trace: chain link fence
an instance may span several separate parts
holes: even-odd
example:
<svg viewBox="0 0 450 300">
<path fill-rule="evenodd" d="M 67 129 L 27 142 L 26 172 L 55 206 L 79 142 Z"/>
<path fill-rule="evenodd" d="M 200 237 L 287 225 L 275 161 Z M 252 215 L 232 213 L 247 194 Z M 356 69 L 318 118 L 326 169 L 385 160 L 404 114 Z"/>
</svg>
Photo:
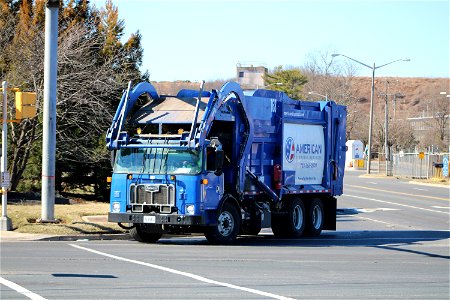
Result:
<svg viewBox="0 0 450 300">
<path fill-rule="evenodd" d="M 397 153 L 392 155 L 392 160 L 387 162 L 392 166 L 387 170 L 390 169 L 392 173 L 387 175 L 401 176 L 414 178 L 427 179 L 435 177 L 442 177 L 442 169 L 443 165 L 442 163 L 445 156 L 449 157 L 449 153 L 423 153 L 423 155 L 419 155 L 419 153 Z M 384 161 L 384 167 L 386 162 Z M 380 171 L 380 173 L 386 173 Z"/>
</svg>

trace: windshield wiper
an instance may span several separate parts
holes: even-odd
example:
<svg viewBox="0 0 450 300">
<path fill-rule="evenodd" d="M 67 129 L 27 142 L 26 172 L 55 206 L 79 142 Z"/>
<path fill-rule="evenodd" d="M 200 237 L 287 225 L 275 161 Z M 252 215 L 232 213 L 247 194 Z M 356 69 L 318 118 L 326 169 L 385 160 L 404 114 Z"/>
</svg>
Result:
<svg viewBox="0 0 450 300">
<path fill-rule="evenodd" d="M 161 170 L 164 162 L 165 167 L 164 170 L 165 168 L 165 174 L 167 174 L 167 162 L 169 151 L 169 149 L 165 149 L 166 151 L 165 156 L 163 152 L 162 157 L 162 158 L 159 171 L 159 174 L 161 174 Z M 162 151 L 164 152 L 164 147 Z"/>
<path fill-rule="evenodd" d="M 143 155 L 142 164 L 142 168 L 140 173 L 143 174 L 145 170 L 145 166 L 147 158 L 147 156 L 148 154 L 144 152 Z"/>
</svg>

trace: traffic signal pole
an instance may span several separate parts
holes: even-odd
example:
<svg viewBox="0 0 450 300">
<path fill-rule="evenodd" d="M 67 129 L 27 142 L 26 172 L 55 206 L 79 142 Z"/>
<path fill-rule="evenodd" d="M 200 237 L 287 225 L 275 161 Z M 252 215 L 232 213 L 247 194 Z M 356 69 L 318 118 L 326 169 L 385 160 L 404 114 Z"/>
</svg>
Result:
<svg viewBox="0 0 450 300">
<path fill-rule="evenodd" d="M 2 146 L 1 169 L 2 177 L 7 171 L 7 82 L 3 80 L 2 84 L 3 98 L 3 108 L 2 106 L 3 111 L 2 138 Z M 12 223 L 11 219 L 7 215 L 7 187 L 2 186 L 2 213 L 0 225 L 0 229 L 3 231 L 12 231 Z"/>
</svg>

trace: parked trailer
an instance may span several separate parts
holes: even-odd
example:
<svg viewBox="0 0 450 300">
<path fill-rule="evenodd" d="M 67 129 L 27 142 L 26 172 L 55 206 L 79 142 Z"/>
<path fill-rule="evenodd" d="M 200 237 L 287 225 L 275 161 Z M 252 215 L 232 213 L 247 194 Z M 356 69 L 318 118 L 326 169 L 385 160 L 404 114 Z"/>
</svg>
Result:
<svg viewBox="0 0 450 300">
<path fill-rule="evenodd" d="M 257 235 L 262 228 L 272 228 L 274 235 L 283 237 L 318 236 L 323 229 L 336 230 L 336 196 L 342 195 L 345 160 L 345 146 L 346 108 L 331 101 L 321 102 L 308 102 L 291 99 L 283 92 L 259 89 L 249 96 L 244 94 L 239 84 L 232 82 L 226 83 L 220 91 L 180 90 L 176 96 L 160 95 L 150 83 L 142 82 L 124 92 L 111 126 L 107 133 L 107 146 L 112 152 L 114 166 L 111 185 L 111 200 L 108 220 L 123 226 L 128 223 L 131 236 L 140 242 L 156 242 L 165 233 L 174 234 L 203 233 L 209 242 L 215 244 L 228 244 L 234 242 L 238 235 Z"/>
</svg>

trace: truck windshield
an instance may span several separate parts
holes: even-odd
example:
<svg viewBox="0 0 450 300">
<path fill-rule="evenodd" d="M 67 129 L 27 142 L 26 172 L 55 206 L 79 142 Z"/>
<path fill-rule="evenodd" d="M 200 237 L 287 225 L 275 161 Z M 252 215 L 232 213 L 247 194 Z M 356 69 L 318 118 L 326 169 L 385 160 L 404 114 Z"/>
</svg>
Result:
<svg viewBox="0 0 450 300">
<path fill-rule="evenodd" d="M 117 153 L 114 168 L 114 172 L 119 173 L 160 174 L 197 174 L 201 172 L 202 161 L 200 152 L 189 150 L 182 150 L 163 148 L 121 148 Z"/>
</svg>

